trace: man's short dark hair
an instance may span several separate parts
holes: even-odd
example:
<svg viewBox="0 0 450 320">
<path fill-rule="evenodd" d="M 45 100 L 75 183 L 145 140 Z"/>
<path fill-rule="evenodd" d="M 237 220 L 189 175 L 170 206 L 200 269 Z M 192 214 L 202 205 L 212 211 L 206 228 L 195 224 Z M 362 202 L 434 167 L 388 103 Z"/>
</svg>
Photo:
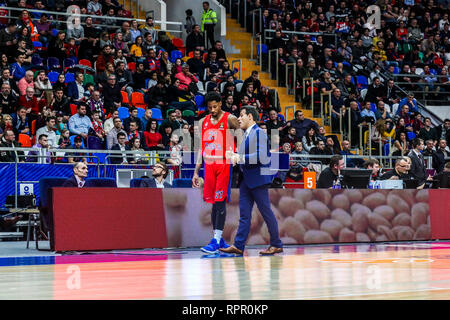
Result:
<svg viewBox="0 0 450 320">
<path fill-rule="evenodd" d="M 27 110 L 25 109 L 28 109 L 24 106 L 19 106 L 17 109 L 17 113 L 21 111 L 23 109 Z"/>
<path fill-rule="evenodd" d="M 120 133 L 117 133 L 117 139 L 119 139 L 121 137 L 126 137 L 126 134 L 122 132 L 118 132 Z"/>
<path fill-rule="evenodd" d="M 204 100 L 206 104 L 209 102 L 213 101 L 217 102 L 221 102 L 222 101 L 222 97 L 221 97 L 220 93 L 219 93 L 215 91 L 209 91 L 205 96 L 205 100 Z"/>
<path fill-rule="evenodd" d="M 364 162 L 363 166 L 366 170 L 369 166 L 373 167 L 376 163 L 377 164 L 379 165 L 379 161 L 376 159 L 369 159 Z"/>
<path fill-rule="evenodd" d="M 52 116 L 50 116 L 46 118 L 46 122 L 49 122 L 51 120 L 55 120 L 56 122 L 56 117 Z"/>
<path fill-rule="evenodd" d="M 252 106 L 246 105 L 248 106 L 244 106 L 240 109 L 245 111 L 247 115 L 249 115 L 251 114 L 254 121 L 257 122 L 259 121 L 259 114 L 256 108 Z"/>
<path fill-rule="evenodd" d="M 330 159 L 330 168 L 332 168 L 336 165 L 339 165 L 339 161 L 344 159 L 342 155 L 333 155 Z"/>
<path fill-rule="evenodd" d="M 412 145 L 413 149 L 414 149 L 422 143 L 424 141 L 420 138 L 414 138 L 412 141 Z"/>
<path fill-rule="evenodd" d="M 48 137 L 48 135 L 46 134 L 41 134 L 40 136 L 39 134 L 38 140 L 40 140 L 44 137 Z"/>
</svg>

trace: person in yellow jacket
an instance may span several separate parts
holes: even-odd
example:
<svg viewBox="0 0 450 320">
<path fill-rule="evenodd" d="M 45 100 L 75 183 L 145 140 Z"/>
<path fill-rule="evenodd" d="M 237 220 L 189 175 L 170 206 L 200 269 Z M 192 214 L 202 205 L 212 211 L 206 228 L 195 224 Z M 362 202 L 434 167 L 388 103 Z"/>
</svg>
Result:
<svg viewBox="0 0 450 320">
<path fill-rule="evenodd" d="M 213 47 L 215 43 L 214 36 L 214 28 L 217 23 L 217 15 L 215 11 L 210 8 L 209 2 L 204 1 L 206 2 L 203 2 L 203 7 L 204 11 L 202 15 L 202 21 L 201 30 L 205 32 L 206 32 L 206 36 L 208 39 L 211 45 L 211 47 Z"/>
</svg>

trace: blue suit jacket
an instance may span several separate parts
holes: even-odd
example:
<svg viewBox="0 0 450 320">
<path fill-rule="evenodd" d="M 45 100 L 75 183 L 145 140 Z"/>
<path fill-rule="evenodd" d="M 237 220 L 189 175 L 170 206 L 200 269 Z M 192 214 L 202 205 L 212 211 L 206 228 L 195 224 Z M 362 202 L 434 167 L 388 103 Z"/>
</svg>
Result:
<svg viewBox="0 0 450 320">
<path fill-rule="evenodd" d="M 76 82 L 69 82 L 67 85 L 67 89 L 68 93 L 67 96 L 75 100 L 81 98 L 80 96 L 79 98 L 78 86 L 77 88 Z"/>
<path fill-rule="evenodd" d="M 239 149 L 239 154 L 244 156 L 245 163 L 239 165 L 242 172 L 242 178 L 250 189 L 252 189 L 264 185 L 271 184 L 273 176 L 269 174 L 269 172 L 271 156 L 268 138 L 264 131 L 257 125 L 252 127 L 252 128 L 247 138 L 243 141 Z"/>
</svg>

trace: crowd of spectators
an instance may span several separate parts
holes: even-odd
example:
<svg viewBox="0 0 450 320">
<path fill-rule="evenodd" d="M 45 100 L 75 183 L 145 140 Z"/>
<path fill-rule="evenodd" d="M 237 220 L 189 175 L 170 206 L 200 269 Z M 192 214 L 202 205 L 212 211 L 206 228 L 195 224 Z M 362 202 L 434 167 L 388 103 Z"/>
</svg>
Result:
<svg viewBox="0 0 450 320">
<path fill-rule="evenodd" d="M 152 17 L 147 17 L 144 23 L 139 23 L 115 0 L 74 1 L 70 3 L 79 7 L 80 13 L 92 16 L 67 20 L 68 16 L 33 12 L 33 8 L 64 12 L 69 8 L 69 3 L 58 1 L 20 0 L 16 6 L 22 10 L 9 12 L 14 18 L 1 19 L 0 41 L 1 65 L 0 94 L 0 146 L 20 146 L 37 148 L 131 150 L 169 150 L 171 155 L 167 162 L 171 164 L 180 164 L 180 151 L 192 149 L 191 140 L 195 130 L 193 121 L 204 115 L 206 110 L 201 98 L 208 91 L 219 91 L 222 95 L 224 109 L 238 116 L 241 105 L 254 104 L 268 119 L 268 111 L 273 107 L 280 111 L 274 91 L 261 85 L 256 71 L 245 81 L 236 78 L 236 69 L 232 71 L 221 41 L 215 41 L 214 46 L 207 51 L 199 25 L 194 23 L 187 28 L 187 39 L 184 46 L 156 28 Z M 33 153 L 26 157 L 19 153 L 20 160 L 47 163 L 58 161 L 75 162 L 86 159 L 80 154 L 70 154 L 64 158 L 52 157 L 36 157 Z M 111 157 L 111 163 L 145 163 L 148 159 L 138 156 L 132 157 Z M 0 155 L 0 161 L 14 161 L 17 153 L 5 152 Z M 177 129 L 183 130 L 181 134 L 174 134 Z"/>
<path fill-rule="evenodd" d="M 402 77 L 400 82 L 412 82 L 402 88 L 408 91 L 418 87 L 429 88 L 429 93 L 447 90 L 449 78 L 442 77 L 432 83 L 433 71 L 445 75 L 450 64 L 448 9 L 431 1 L 410 5 L 377 1 L 381 9 L 381 29 L 373 29 L 366 25 L 368 17 L 365 12 L 368 3 L 348 1 L 320 1 L 312 3 L 304 1 L 249 1 L 249 10 L 263 8 L 263 28 L 275 30 L 268 46 L 279 51 L 279 64 L 297 63 L 297 95 L 305 104 L 311 95 L 302 96 L 303 79 L 313 76 L 318 92 L 331 93 L 332 127 L 335 131 L 341 122 L 345 139 L 340 139 L 298 110 L 291 122 L 283 118 L 277 92 L 261 83 L 257 70 L 247 79 L 236 79 L 236 71 L 231 68 L 221 41 L 216 41 L 208 51 L 200 27 L 189 18 L 185 47 L 181 47 L 165 33 L 156 29 L 151 16 L 141 24 L 115 0 L 75 1 L 81 12 L 92 16 L 73 20 L 73 25 L 65 25 L 66 16 L 56 16 L 31 12 L 36 9 L 65 12 L 69 4 L 59 1 L 20 0 L 17 5 L 22 11 L 10 11 L 18 18 L 2 19 L 4 25 L 0 31 L 1 72 L 0 85 L 1 146 L 16 146 L 28 141 L 37 148 L 56 147 L 61 149 L 170 150 L 169 164 L 180 164 L 182 150 L 192 150 L 198 129 L 193 121 L 206 114 L 200 96 L 209 91 L 219 91 L 223 98 L 223 109 L 238 116 L 242 105 L 255 105 L 261 116 L 261 127 L 269 133 L 275 129 L 281 134 L 273 137 L 280 147 L 272 150 L 284 153 L 310 155 L 308 160 L 291 160 L 291 169 L 299 170 L 315 160 L 327 164 L 329 160 L 314 155 L 352 154 L 359 141 L 359 126 L 366 132 L 369 122 L 373 127 L 370 137 L 375 154 L 380 146 L 392 140 L 389 155 L 406 155 L 411 149 L 410 141 L 416 136 L 433 144 L 428 151 L 448 155 L 450 138 L 450 120 L 433 127 L 430 119 L 422 117 L 414 94 L 404 95 L 395 85 L 393 76 L 398 67 L 402 74 L 415 73 L 421 67 L 427 76 L 420 80 L 414 77 Z M 290 36 L 286 31 L 335 33 L 338 37 L 337 47 L 331 38 L 324 36 Z M 139 163 L 147 161 L 143 156 L 111 157 L 111 163 Z M 0 155 L 0 161 L 14 161 L 15 153 L 5 152 Z M 69 163 L 85 159 L 81 154 L 70 154 Z M 368 79 L 366 91 L 356 77 L 363 76 Z M 42 156 L 41 163 L 66 160 Z M 362 166 L 361 161 L 348 161 L 347 166 Z M 142 98 L 139 103 L 133 103 L 136 92 Z M 32 156 L 21 157 L 27 161 L 39 161 Z M 347 134 L 350 128 L 352 132 L 350 140 Z"/>
<path fill-rule="evenodd" d="M 248 18 L 252 11 L 262 9 L 262 28 L 272 32 L 262 32 L 256 23 L 255 29 L 262 34 L 269 50 L 278 49 L 278 77 L 280 85 L 285 86 L 285 63 L 296 63 L 296 96 L 307 107 L 314 98 L 314 115 L 320 110 L 319 93 L 330 94 L 331 99 L 324 95 L 325 104 L 330 104 L 332 133 L 341 133 L 346 140 L 336 141 L 341 150 L 349 142 L 350 148 L 357 148 L 361 138 L 366 146 L 371 139 L 372 154 L 393 155 L 407 155 L 413 147 L 411 143 L 415 137 L 428 141 L 430 153 L 438 153 L 445 149 L 446 155 L 450 151 L 447 146 L 450 142 L 449 119 L 432 126 L 430 117 L 423 117 L 417 100 L 437 100 L 448 106 L 450 97 L 450 51 L 449 6 L 448 1 L 353 1 L 323 0 L 319 1 L 247 0 Z M 317 136 L 317 128 L 307 133 L 297 130 L 297 136 L 303 144 L 303 150 L 310 152 L 315 145 L 310 136 Z M 380 26 L 375 28 L 366 11 L 367 7 L 374 4 L 380 8 Z M 311 83 L 306 82 L 307 88 L 303 88 L 303 79 L 314 78 L 314 96 L 309 92 Z M 318 148 L 326 147 L 330 150 L 335 147 L 325 142 L 325 146 L 320 143 Z M 276 75 L 275 63 L 272 63 L 272 75 Z M 308 32 L 320 32 L 316 35 L 302 34 Z M 360 126 L 363 134 L 360 138 Z M 283 150 L 288 151 L 287 145 Z"/>
</svg>

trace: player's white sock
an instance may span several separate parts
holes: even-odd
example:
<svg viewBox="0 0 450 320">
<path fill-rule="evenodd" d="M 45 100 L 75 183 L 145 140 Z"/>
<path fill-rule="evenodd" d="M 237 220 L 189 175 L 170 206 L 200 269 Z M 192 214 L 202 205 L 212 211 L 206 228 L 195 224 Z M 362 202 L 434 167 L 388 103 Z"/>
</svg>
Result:
<svg viewBox="0 0 450 320">
<path fill-rule="evenodd" d="M 214 230 L 214 237 L 217 241 L 217 243 L 219 243 L 221 238 L 222 238 L 222 235 L 223 231 L 221 230 Z"/>
</svg>

